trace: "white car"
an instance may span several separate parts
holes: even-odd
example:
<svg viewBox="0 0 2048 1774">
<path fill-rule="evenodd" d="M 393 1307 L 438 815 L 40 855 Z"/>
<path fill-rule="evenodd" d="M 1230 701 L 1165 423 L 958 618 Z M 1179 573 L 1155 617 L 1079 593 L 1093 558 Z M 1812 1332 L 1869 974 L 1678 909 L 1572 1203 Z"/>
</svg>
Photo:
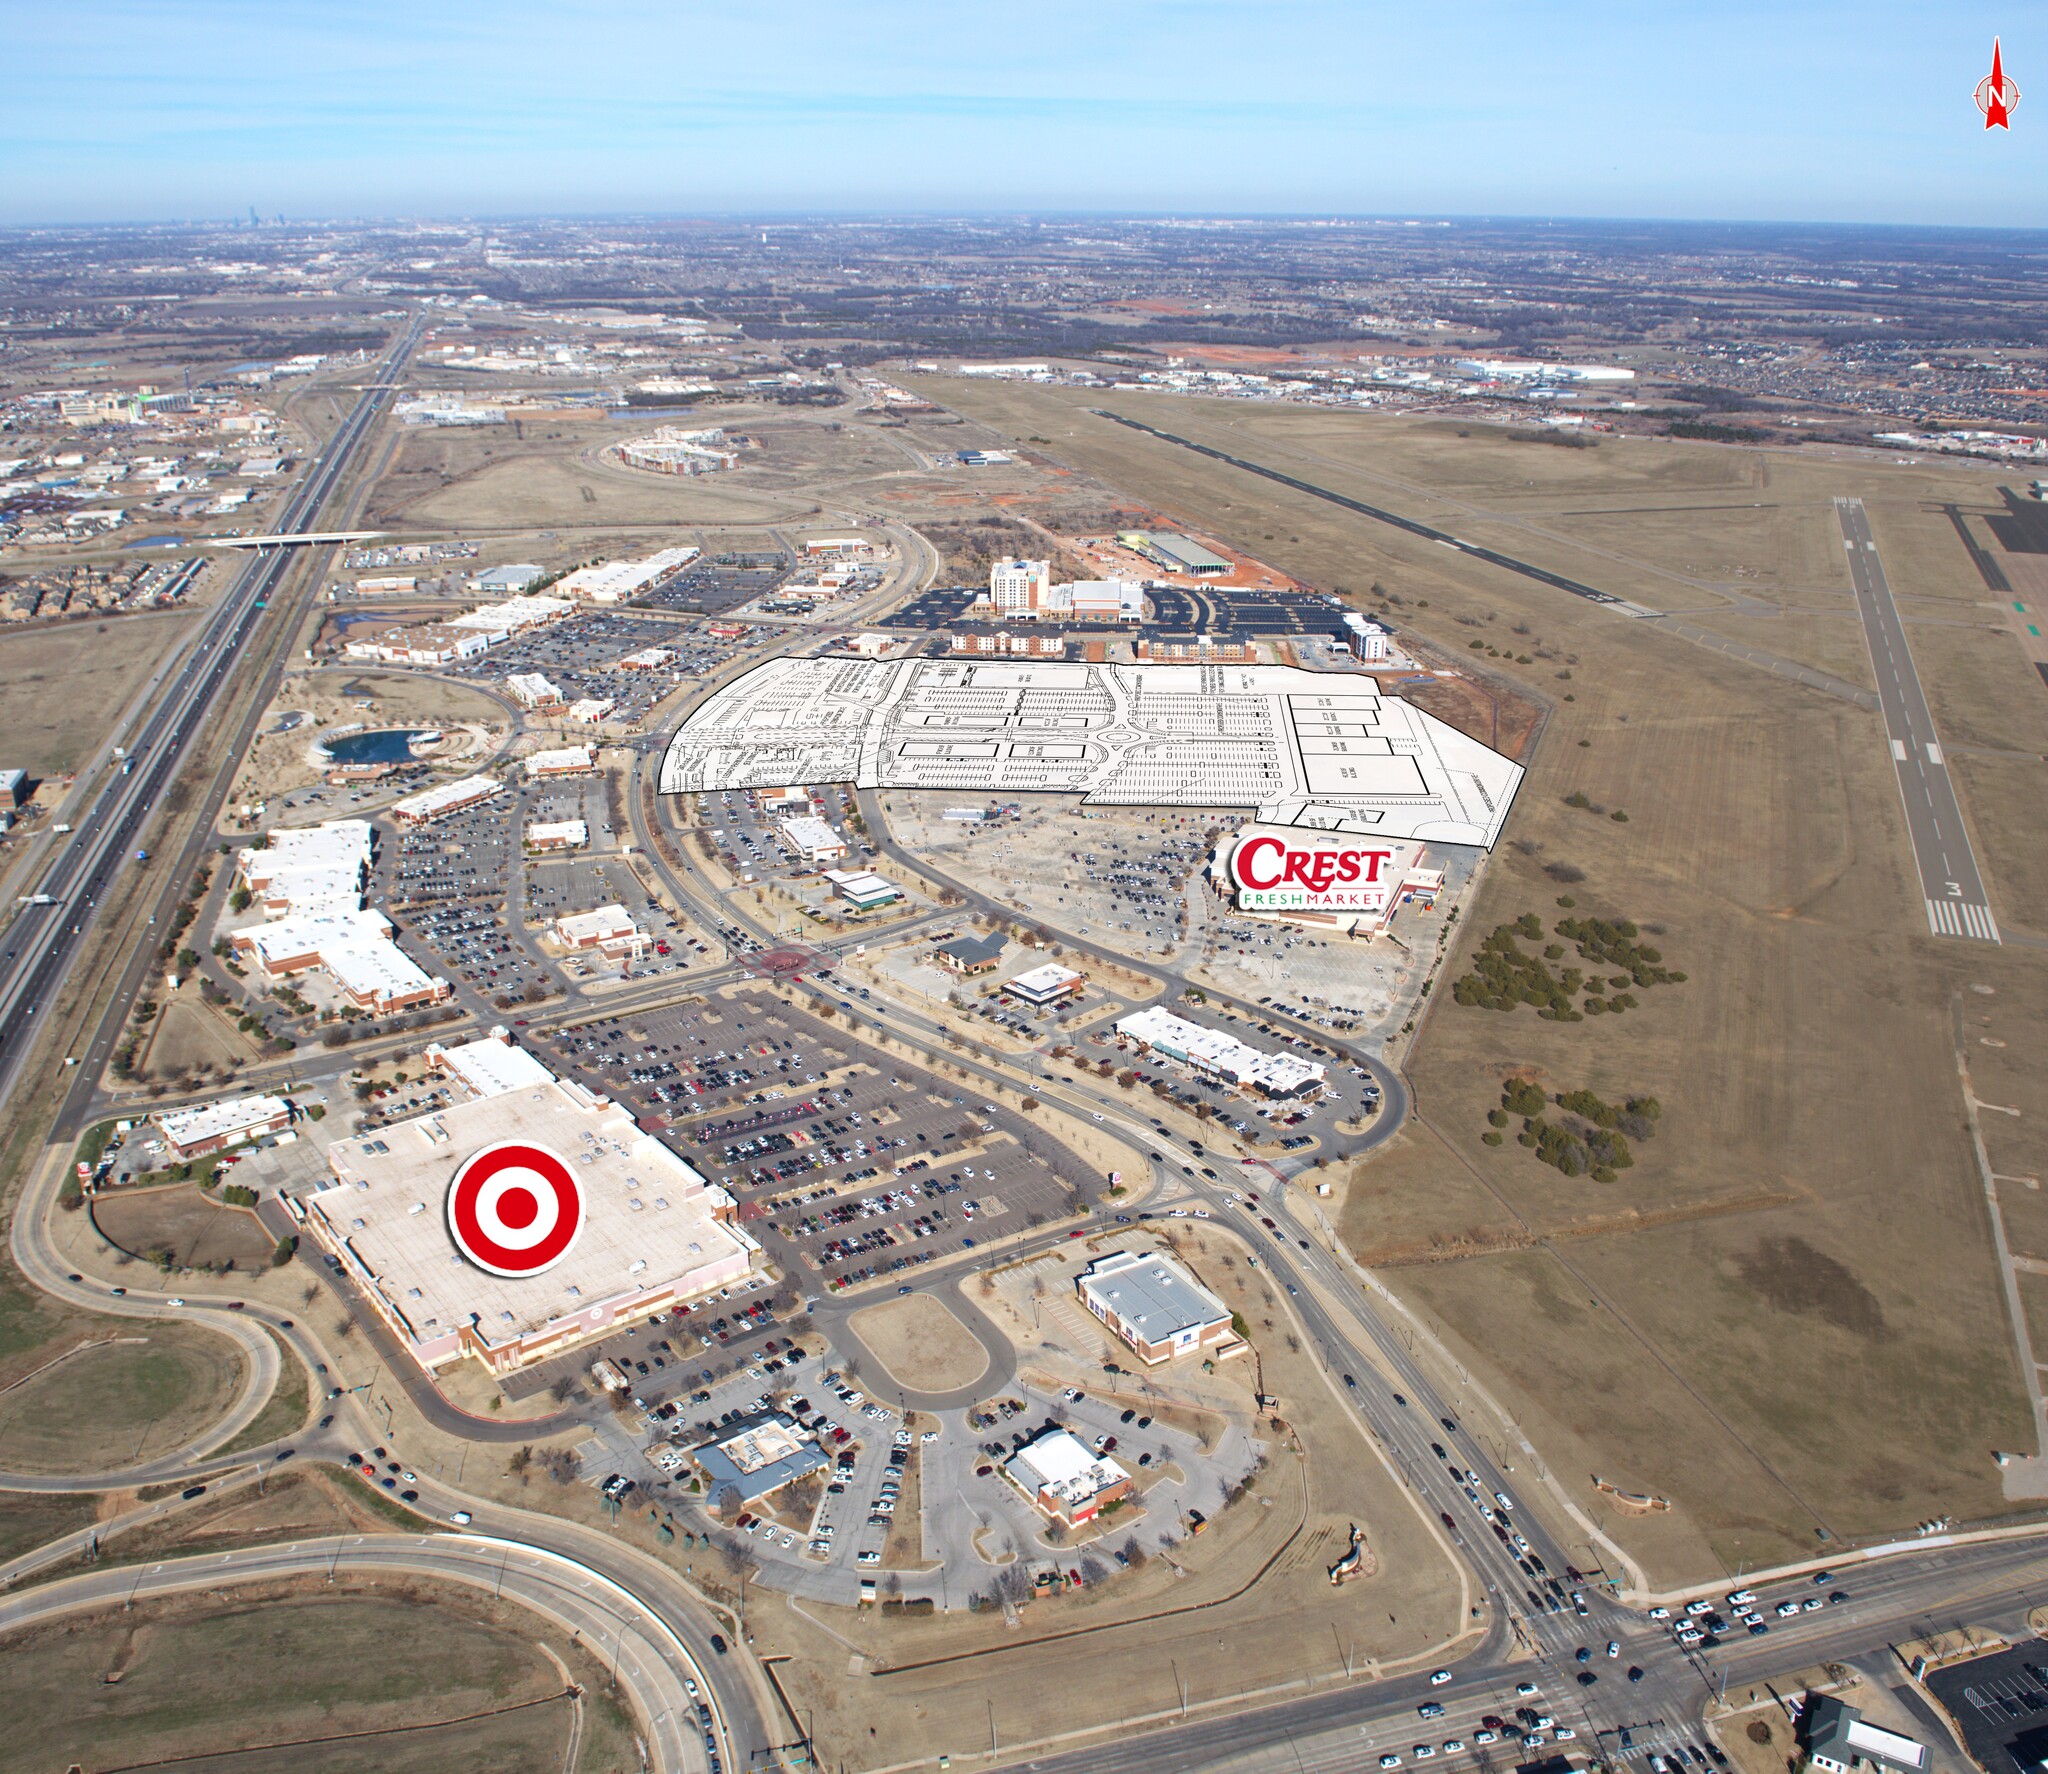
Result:
<svg viewBox="0 0 2048 1774">
<path fill-rule="evenodd" d="M 1516 1690 L 1517 1695 L 1524 1698 L 1534 1697 L 1540 1692 L 1539 1688 L 1534 1684 L 1525 1681 L 1517 1685 Z"/>
<path fill-rule="evenodd" d="M 857 1563 L 862 1566 L 874 1566 L 880 1563 L 880 1553 L 873 1551 L 864 1551 L 857 1555 Z"/>
<path fill-rule="evenodd" d="M 1560 1741 L 1571 1740 L 1575 1738 L 1576 1734 L 1575 1728 L 1569 1725 L 1560 1725 L 1555 1727 L 1552 1734 L 1555 1739 Z"/>
<path fill-rule="evenodd" d="M 1402 1759 L 1398 1754 L 1387 1753 L 1380 1756 L 1378 1764 L 1381 1769 L 1389 1770 L 1398 1768 L 1402 1766 Z"/>
<path fill-rule="evenodd" d="M 1510 1498 L 1504 1493 L 1497 1491 L 1494 1494 L 1494 1499 L 1503 1510 L 1512 1510 L 1514 1506 Z"/>
<path fill-rule="evenodd" d="M 170 1306 L 183 1308 L 186 1304 L 186 1301 L 180 1297 L 171 1297 L 165 1303 Z"/>
<path fill-rule="evenodd" d="M 927 1444 L 936 1442 L 939 1438 L 939 1432 L 935 1430 L 927 1430 L 920 1435 L 920 1441 Z"/>
<path fill-rule="evenodd" d="M 1413 1753 L 1417 1760 L 1433 1759 L 1437 1752 L 1433 1744 L 1418 1744 L 1413 1747 Z"/>
<path fill-rule="evenodd" d="M 1799 1601 L 1786 1601 L 1778 1605 L 1775 1611 L 1780 1618 L 1790 1617 L 1798 1614 L 1801 1610 Z"/>
<path fill-rule="evenodd" d="M 450 1522 L 456 1525 L 466 1526 L 470 1524 L 473 1518 L 469 1511 L 455 1511 L 449 1517 Z"/>
<path fill-rule="evenodd" d="M 1452 1673 L 1449 1669 L 1438 1669 L 1432 1673 L 1429 1679 L 1432 1686 L 1448 1684 L 1453 1678 Z"/>
<path fill-rule="evenodd" d="M 1651 1619 L 1662 1621 L 1670 1618 L 1670 1611 L 1668 1607 L 1659 1605 L 1648 1611 Z"/>
</svg>

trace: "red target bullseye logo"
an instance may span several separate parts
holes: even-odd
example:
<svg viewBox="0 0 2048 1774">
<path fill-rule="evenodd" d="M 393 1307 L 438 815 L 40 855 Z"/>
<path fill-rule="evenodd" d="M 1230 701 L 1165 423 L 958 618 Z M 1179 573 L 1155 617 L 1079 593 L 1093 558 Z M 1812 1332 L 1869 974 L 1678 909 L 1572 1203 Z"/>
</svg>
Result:
<svg viewBox="0 0 2048 1774">
<path fill-rule="evenodd" d="M 582 1191 L 565 1163 L 550 1150 L 525 1142 L 507 1142 L 488 1147 L 468 1159 L 459 1170 L 447 1196 L 447 1219 L 452 1236 L 465 1257 L 490 1273 L 516 1278 L 537 1275 L 565 1257 L 581 1232 L 584 1215 Z"/>
</svg>

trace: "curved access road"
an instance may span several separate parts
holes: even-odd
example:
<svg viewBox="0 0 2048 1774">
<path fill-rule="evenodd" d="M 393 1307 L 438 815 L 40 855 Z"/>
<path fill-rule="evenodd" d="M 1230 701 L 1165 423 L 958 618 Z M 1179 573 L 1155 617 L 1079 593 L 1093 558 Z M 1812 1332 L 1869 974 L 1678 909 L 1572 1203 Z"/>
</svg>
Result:
<svg viewBox="0 0 2048 1774">
<path fill-rule="evenodd" d="M 225 1446 L 246 1430 L 268 1403 L 283 1369 L 277 1335 L 292 1341 L 310 1373 L 316 1359 L 297 1346 L 281 1319 L 268 1328 L 269 1311 L 252 1304 L 239 1311 L 227 1310 L 227 1296 L 188 1295 L 185 1307 L 171 1307 L 165 1297 L 141 1294 L 111 1295 L 103 1284 L 73 1279 L 48 1230 L 48 1215 L 54 1208 L 61 1156 L 49 1156 L 23 1191 L 10 1226 L 10 1254 L 26 1281 L 65 1303 L 102 1315 L 136 1320 L 169 1319 L 202 1323 L 235 1344 L 244 1355 L 244 1387 L 229 1412 L 176 1449 L 131 1467 L 94 1473 L 54 1476 L 0 1472 L 0 1490 L 51 1492 L 101 1491 L 181 1478 L 194 1462 Z"/>
<path fill-rule="evenodd" d="M 709 1765 L 687 1682 L 710 1694 L 695 1658 L 655 1612 L 625 1588 L 585 1565 L 552 1552 L 478 1535 L 340 1536 L 84 1573 L 0 1600 L 0 1633 L 19 1630 L 88 1611 L 250 1582 L 397 1574 L 457 1583 L 515 1601 L 582 1639 L 610 1669 L 639 1716 L 651 1768 L 662 1774 L 701 1774 Z M 711 1704 L 724 1767 L 738 1766 L 714 1697 Z"/>
</svg>

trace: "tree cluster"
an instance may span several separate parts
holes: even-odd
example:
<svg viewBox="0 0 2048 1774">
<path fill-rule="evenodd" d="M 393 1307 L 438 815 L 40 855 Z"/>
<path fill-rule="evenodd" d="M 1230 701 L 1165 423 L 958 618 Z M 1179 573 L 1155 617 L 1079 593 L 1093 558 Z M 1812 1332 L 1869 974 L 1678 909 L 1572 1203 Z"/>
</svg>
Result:
<svg viewBox="0 0 2048 1774">
<path fill-rule="evenodd" d="M 1555 935 L 1577 946 L 1578 957 L 1590 966 L 1552 969 L 1566 954 L 1562 942 L 1548 942 L 1537 956 L 1519 945 L 1541 941 L 1545 931 L 1536 913 L 1528 912 L 1513 923 L 1500 926 L 1482 940 L 1471 971 L 1454 981 L 1451 995 L 1459 1005 L 1511 1012 L 1522 1003 L 1532 1005 L 1545 1020 L 1576 1022 L 1588 1015 L 1617 1014 L 1639 1006 L 1634 989 L 1686 981 L 1686 973 L 1663 967 L 1661 950 L 1640 943 L 1638 926 L 1626 920 L 1566 917 L 1555 925 Z"/>
<path fill-rule="evenodd" d="M 1503 1087 L 1501 1106 L 1488 1114 L 1491 1130 L 1482 1136 L 1486 1144 L 1501 1145 L 1511 1117 L 1522 1119 L 1518 1142 L 1568 1178 L 1590 1173 L 1596 1182 L 1613 1182 L 1621 1170 L 1634 1166 L 1631 1144 L 1651 1138 L 1662 1107 L 1655 1097 L 1632 1097 L 1619 1107 L 1582 1088 L 1549 1097 L 1528 1079 L 1514 1078 Z M 1554 1121 L 1547 1112 L 1552 1106 L 1564 1113 Z"/>
</svg>

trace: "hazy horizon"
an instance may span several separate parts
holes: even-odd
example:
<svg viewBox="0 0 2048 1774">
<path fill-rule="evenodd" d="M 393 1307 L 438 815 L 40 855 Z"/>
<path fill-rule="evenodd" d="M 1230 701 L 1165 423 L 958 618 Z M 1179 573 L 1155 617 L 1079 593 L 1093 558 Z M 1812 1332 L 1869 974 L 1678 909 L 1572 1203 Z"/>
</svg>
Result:
<svg viewBox="0 0 2048 1774">
<path fill-rule="evenodd" d="M 372 0 L 340 19 L 323 8 L 213 0 L 174 10 L 123 0 L 90 0 L 16 21 L 16 93 L 0 132 L 0 225 L 136 223 L 283 214 L 301 219 L 1044 213 L 1048 214 L 1632 220 L 2020 228 L 2048 224 L 2025 100 L 2010 132 L 1983 130 L 1970 96 L 2002 29 L 2008 70 L 2025 93 L 2032 78 L 2026 21 L 1974 0 L 1943 8 L 1819 0 L 1793 14 L 1750 0 L 1689 17 L 1598 0 L 1537 16 L 1499 0 L 1448 17 L 1328 0 L 1132 0 L 1112 8 L 1066 0 L 964 11 L 921 0 L 881 0 L 856 16 L 803 0 L 769 14 L 571 0 L 455 1 L 429 12 Z"/>
</svg>

